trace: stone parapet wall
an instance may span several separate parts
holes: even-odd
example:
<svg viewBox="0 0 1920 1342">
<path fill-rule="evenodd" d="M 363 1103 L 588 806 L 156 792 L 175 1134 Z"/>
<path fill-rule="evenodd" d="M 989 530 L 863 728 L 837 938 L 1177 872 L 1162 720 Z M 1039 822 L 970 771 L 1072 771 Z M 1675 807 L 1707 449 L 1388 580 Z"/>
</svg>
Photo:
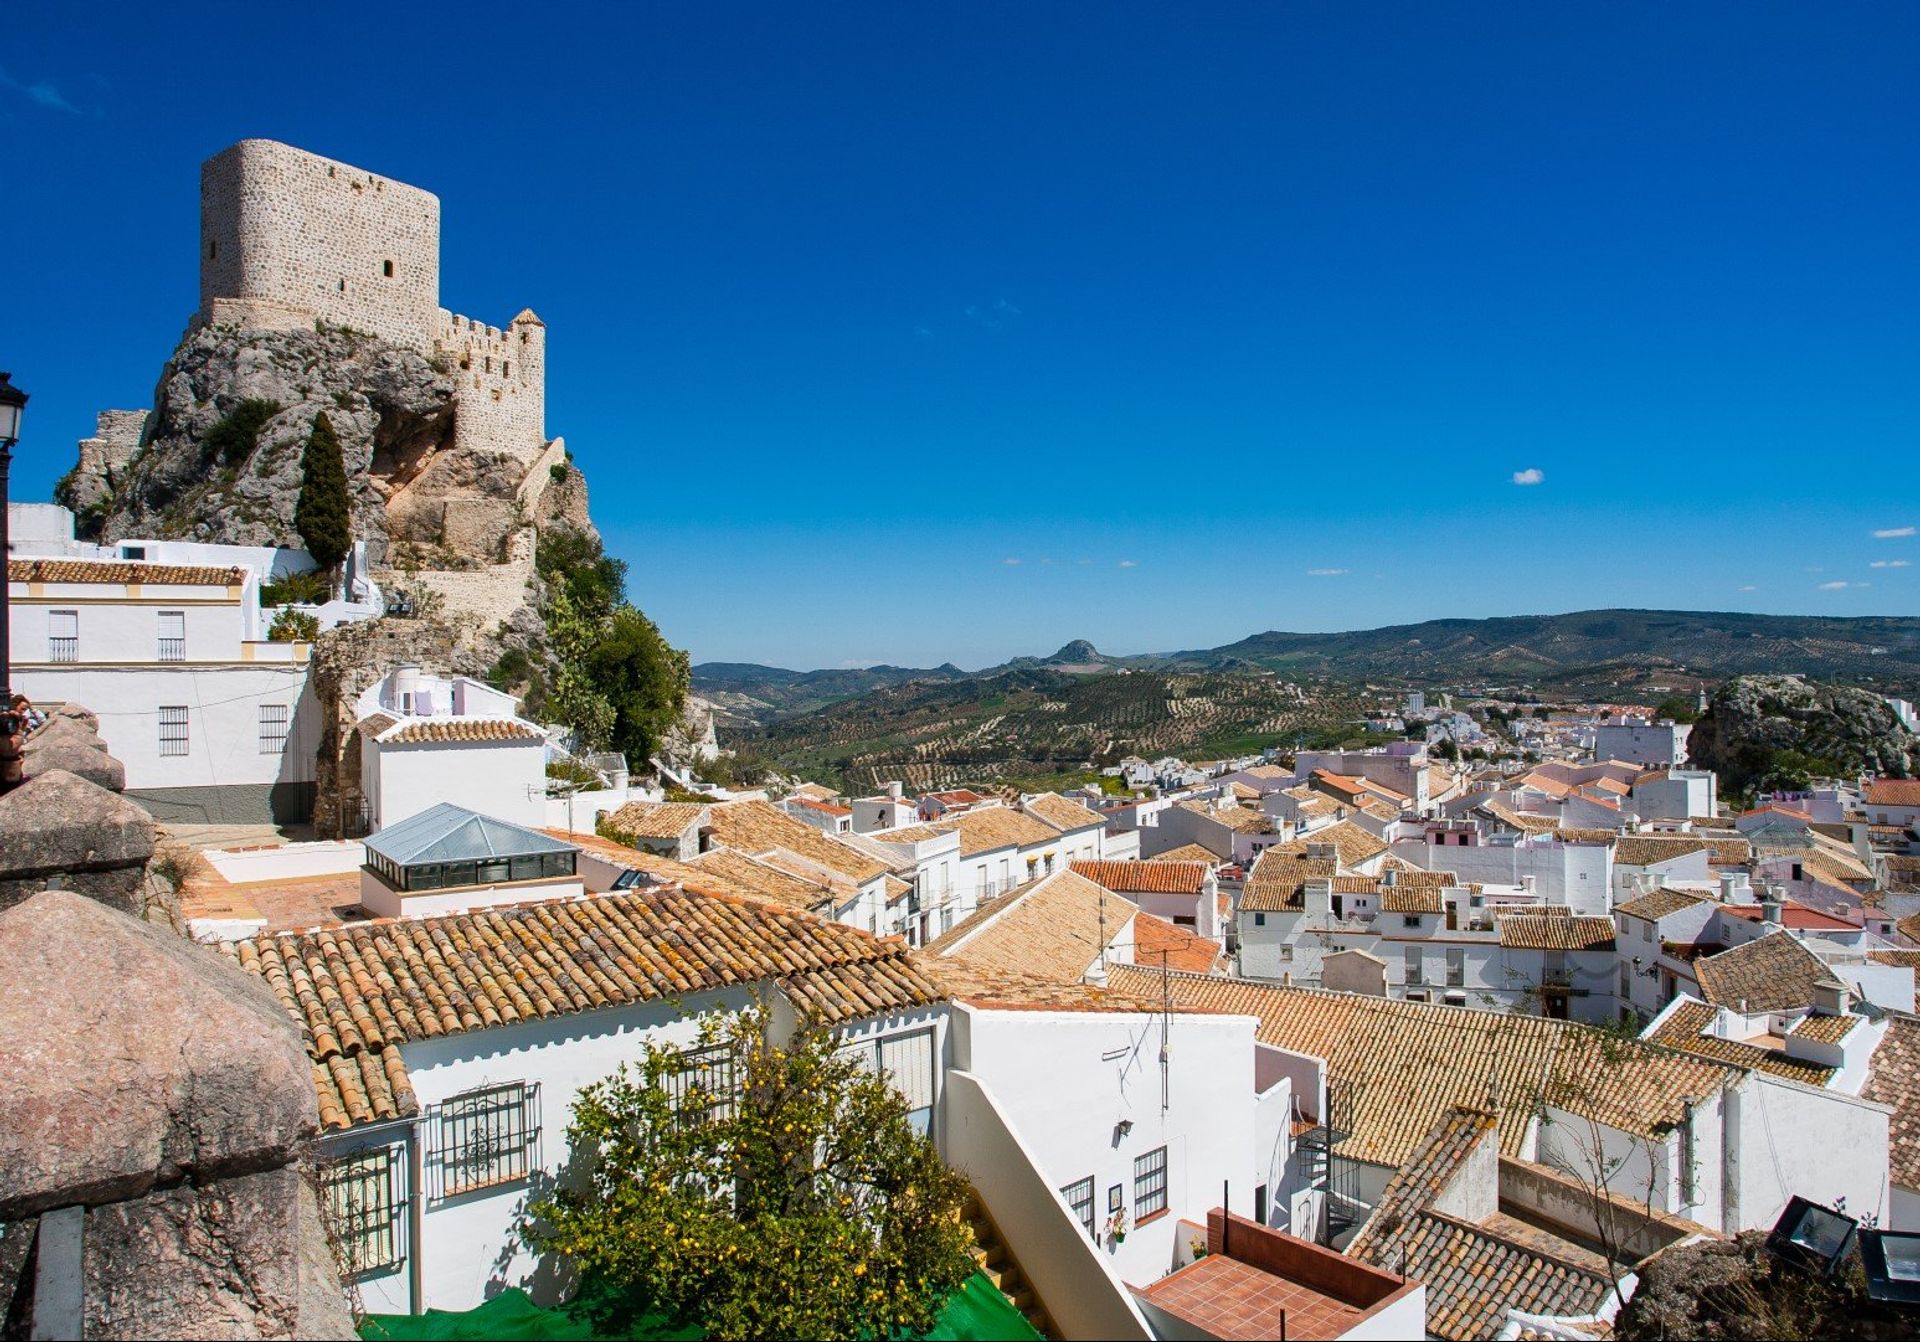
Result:
<svg viewBox="0 0 1920 1342">
<path fill-rule="evenodd" d="M 460 448 L 509 453 L 530 463 L 545 447 L 544 394 L 545 326 L 530 312 L 523 312 L 504 330 L 441 310 L 433 354 L 448 363 L 457 388 L 455 443 Z"/>
<path fill-rule="evenodd" d="M 369 333 L 424 352 L 435 334 L 438 310 L 439 202 L 431 193 L 277 142 L 250 138 L 207 160 L 202 169 L 201 318 L 210 323 L 285 329 L 295 315 Z"/>
</svg>

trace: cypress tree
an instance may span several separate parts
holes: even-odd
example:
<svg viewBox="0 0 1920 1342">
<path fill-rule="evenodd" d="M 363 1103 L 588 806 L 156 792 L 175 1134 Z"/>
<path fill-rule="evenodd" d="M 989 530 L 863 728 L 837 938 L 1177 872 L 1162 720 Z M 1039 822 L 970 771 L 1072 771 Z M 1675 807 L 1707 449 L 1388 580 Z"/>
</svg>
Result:
<svg viewBox="0 0 1920 1342">
<path fill-rule="evenodd" d="M 351 505 L 341 447 L 328 417 L 323 413 L 316 415 L 302 459 L 302 482 L 294 516 L 295 525 L 309 554 L 324 569 L 342 562 L 351 548 Z"/>
</svg>

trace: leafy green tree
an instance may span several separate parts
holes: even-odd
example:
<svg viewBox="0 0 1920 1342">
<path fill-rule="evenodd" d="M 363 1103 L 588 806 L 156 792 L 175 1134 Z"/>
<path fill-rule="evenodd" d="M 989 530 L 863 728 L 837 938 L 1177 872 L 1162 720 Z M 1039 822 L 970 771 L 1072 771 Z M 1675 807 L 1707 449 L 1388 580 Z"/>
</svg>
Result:
<svg viewBox="0 0 1920 1342">
<path fill-rule="evenodd" d="M 1430 753 L 1439 758 L 1451 761 L 1458 761 L 1460 757 L 1460 750 L 1457 744 L 1449 739 L 1442 739 L 1434 744 L 1430 749 Z"/>
<path fill-rule="evenodd" d="M 274 618 L 268 632 L 269 641 L 277 642 L 314 641 L 319 635 L 319 621 L 314 615 L 283 606 Z"/>
<path fill-rule="evenodd" d="M 630 765 L 653 756 L 662 738 L 682 714 L 691 683 L 689 655 L 669 645 L 653 621 L 629 604 L 616 607 L 607 625 L 586 655 L 584 666 L 590 685 L 612 710 L 608 740 L 627 756 Z"/>
<path fill-rule="evenodd" d="M 248 458 L 256 448 L 260 431 L 282 408 L 278 402 L 266 399 L 250 398 L 241 401 L 212 427 L 202 444 L 204 457 L 217 460 L 224 466 L 237 466 Z"/>
<path fill-rule="evenodd" d="M 567 1133 L 582 1175 L 534 1206 L 526 1238 L 536 1249 L 561 1253 L 584 1275 L 579 1305 L 602 1333 L 619 1336 L 644 1309 L 699 1326 L 715 1339 L 778 1337 L 885 1339 L 928 1332 L 942 1303 L 973 1271 L 963 1181 L 910 1125 L 903 1096 L 822 1030 L 805 1031 L 785 1043 L 774 1042 L 770 1012 L 762 1008 L 708 1021 L 700 1042 L 727 1046 L 734 1085 L 678 1049 L 649 1045 L 644 1061 L 580 1092 Z"/>
<path fill-rule="evenodd" d="M 328 417 L 323 413 L 316 415 L 302 459 L 302 481 L 294 516 L 295 525 L 309 554 L 324 569 L 339 564 L 351 549 L 351 504 L 341 447 Z"/>
<path fill-rule="evenodd" d="M 1698 720 L 1699 715 L 1695 699 L 1676 694 L 1667 697 L 1653 707 L 1651 714 L 1656 721 L 1664 719 L 1679 723 L 1692 723 Z"/>
</svg>

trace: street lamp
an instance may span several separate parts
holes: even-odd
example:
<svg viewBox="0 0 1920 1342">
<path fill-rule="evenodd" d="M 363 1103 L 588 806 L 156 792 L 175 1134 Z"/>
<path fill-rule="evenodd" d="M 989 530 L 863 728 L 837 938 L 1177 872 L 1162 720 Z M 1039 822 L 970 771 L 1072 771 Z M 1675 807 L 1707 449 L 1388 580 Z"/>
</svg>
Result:
<svg viewBox="0 0 1920 1342">
<path fill-rule="evenodd" d="M 22 724 L 12 708 L 9 637 L 10 633 L 9 582 L 0 582 L 0 794 L 9 791 L 21 781 L 19 738 Z M 8 475 L 12 449 L 19 439 L 20 426 L 28 396 L 10 383 L 10 373 L 0 370 L 0 561 L 11 563 L 7 513 Z"/>
</svg>

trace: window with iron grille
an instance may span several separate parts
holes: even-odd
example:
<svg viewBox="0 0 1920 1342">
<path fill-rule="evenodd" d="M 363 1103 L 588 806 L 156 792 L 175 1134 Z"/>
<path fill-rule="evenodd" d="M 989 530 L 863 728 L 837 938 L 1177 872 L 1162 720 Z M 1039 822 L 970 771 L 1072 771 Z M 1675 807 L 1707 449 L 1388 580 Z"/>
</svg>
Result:
<svg viewBox="0 0 1920 1342">
<path fill-rule="evenodd" d="M 1167 1148 L 1163 1146 L 1136 1158 L 1134 1162 L 1134 1219 L 1137 1224 L 1142 1218 L 1167 1209 Z"/>
<path fill-rule="evenodd" d="M 530 1172 L 539 1134 L 539 1084 L 513 1082 L 476 1089 L 454 1097 L 439 1106 L 435 1128 L 435 1164 L 440 1180 L 439 1197 L 446 1198 L 524 1179 Z"/>
<path fill-rule="evenodd" d="M 1060 1193 L 1091 1238 L 1094 1234 L 1095 1182 L 1090 1176 L 1060 1189 Z"/>
<path fill-rule="evenodd" d="M 77 661 L 78 610 L 68 611 L 54 610 L 49 612 L 48 639 L 48 661 L 57 663 Z"/>
<path fill-rule="evenodd" d="M 935 1085 L 935 1072 L 933 1050 L 934 1034 L 932 1030 L 921 1030 L 847 1045 L 844 1049 L 855 1054 L 869 1068 L 887 1077 L 908 1101 L 908 1120 L 915 1130 L 923 1135 L 930 1131 Z"/>
<path fill-rule="evenodd" d="M 284 753 L 289 723 L 289 709 L 287 705 L 259 704 L 258 716 L 259 730 L 259 747 L 261 755 L 279 755 Z"/>
<path fill-rule="evenodd" d="M 187 756 L 189 752 L 189 733 L 188 710 L 187 706 L 162 706 L 158 708 L 159 722 L 158 754 L 163 757 L 174 756 Z"/>
<path fill-rule="evenodd" d="M 735 1053 L 731 1045 L 723 1043 L 682 1050 L 680 1071 L 664 1077 L 664 1086 L 672 1097 L 675 1112 L 691 1123 L 705 1124 L 731 1115 L 738 1093 Z"/>
<path fill-rule="evenodd" d="M 404 1147 L 397 1145 L 356 1152 L 319 1163 L 318 1172 L 326 1217 L 348 1272 L 357 1277 L 398 1266 L 405 1258 L 402 1240 L 406 1203 Z"/>
<path fill-rule="evenodd" d="M 181 661 L 185 659 L 185 611 L 160 611 L 158 615 L 158 642 L 157 659 L 161 661 Z"/>
</svg>

